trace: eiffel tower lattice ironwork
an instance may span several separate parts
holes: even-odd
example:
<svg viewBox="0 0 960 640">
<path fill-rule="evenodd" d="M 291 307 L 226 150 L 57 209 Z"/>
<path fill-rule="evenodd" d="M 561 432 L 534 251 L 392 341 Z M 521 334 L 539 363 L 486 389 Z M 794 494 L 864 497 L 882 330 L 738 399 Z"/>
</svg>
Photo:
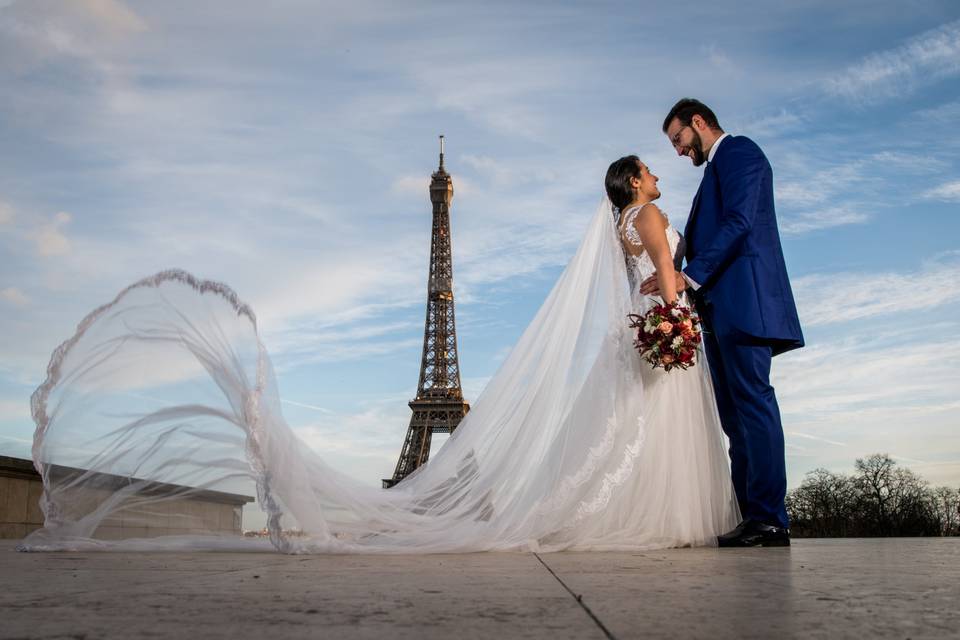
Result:
<svg viewBox="0 0 960 640">
<path fill-rule="evenodd" d="M 433 210 L 433 218 L 425 328 L 419 381 L 415 399 L 408 403 L 413 412 L 393 478 L 383 480 L 384 489 L 391 487 L 428 461 L 433 433 L 452 433 L 469 409 L 469 405 L 463 398 L 459 369 L 455 324 L 449 212 L 453 194 L 452 177 L 444 170 L 444 137 L 440 135 L 440 157 L 438 170 L 432 174 L 430 194 Z"/>
</svg>

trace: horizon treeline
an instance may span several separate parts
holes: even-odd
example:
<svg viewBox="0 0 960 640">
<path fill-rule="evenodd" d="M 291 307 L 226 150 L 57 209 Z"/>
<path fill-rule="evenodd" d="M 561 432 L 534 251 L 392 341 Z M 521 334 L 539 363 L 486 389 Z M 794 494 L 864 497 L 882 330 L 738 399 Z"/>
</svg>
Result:
<svg viewBox="0 0 960 640">
<path fill-rule="evenodd" d="M 856 460 L 854 474 L 835 473 L 821 468 L 808 472 L 801 484 L 787 495 L 786 504 L 791 523 L 791 534 L 797 537 L 878 537 L 901 536 L 960 536 L 960 490 L 945 486 L 931 487 L 930 483 L 911 470 L 900 466 L 887 454 L 875 454 Z"/>
</svg>

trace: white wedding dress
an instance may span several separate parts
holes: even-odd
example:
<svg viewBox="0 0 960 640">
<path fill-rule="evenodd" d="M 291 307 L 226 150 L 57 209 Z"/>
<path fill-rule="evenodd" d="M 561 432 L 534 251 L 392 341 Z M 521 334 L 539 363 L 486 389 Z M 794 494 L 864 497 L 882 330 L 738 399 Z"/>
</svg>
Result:
<svg viewBox="0 0 960 640">
<path fill-rule="evenodd" d="M 579 248 L 530 325 L 452 436 L 430 461 L 391 490 L 373 488 L 335 471 L 323 459 L 335 453 L 309 449 L 283 420 L 271 363 L 258 337 L 255 315 L 228 287 L 173 270 L 137 282 L 83 319 L 75 335 L 53 352 L 46 380 L 31 398 L 36 431 L 32 456 L 46 483 L 41 504 L 47 523 L 20 543 L 23 550 L 92 549 L 215 549 L 262 548 L 257 541 L 223 534 L 224 526 L 192 500 L 217 493 L 256 494 L 274 547 L 285 552 L 453 552 L 495 550 L 632 550 L 708 544 L 739 521 L 725 449 L 705 361 L 686 371 L 652 370 L 635 352 L 626 314 L 645 311 L 650 299 L 636 293 L 637 284 L 654 271 L 647 255 L 625 259 L 608 201 L 603 200 Z M 136 532 L 136 538 L 109 540 L 116 531 Z M 668 228 L 670 246 L 675 251 L 680 234 Z"/>
</svg>

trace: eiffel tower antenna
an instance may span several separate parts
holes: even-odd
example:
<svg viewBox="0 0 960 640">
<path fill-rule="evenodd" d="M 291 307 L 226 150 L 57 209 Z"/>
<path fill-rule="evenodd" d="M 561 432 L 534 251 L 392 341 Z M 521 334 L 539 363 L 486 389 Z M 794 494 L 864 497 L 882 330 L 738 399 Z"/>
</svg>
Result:
<svg viewBox="0 0 960 640">
<path fill-rule="evenodd" d="M 428 461 L 433 433 L 452 433 L 469 409 L 469 405 L 463 398 L 459 369 L 455 323 L 449 212 L 453 194 L 452 178 L 444 169 L 444 136 L 440 135 L 439 169 L 431 175 L 430 198 L 433 209 L 433 218 L 425 327 L 421 365 L 416 397 L 408 403 L 413 412 L 393 478 L 382 480 L 384 488 L 390 488 Z"/>
</svg>

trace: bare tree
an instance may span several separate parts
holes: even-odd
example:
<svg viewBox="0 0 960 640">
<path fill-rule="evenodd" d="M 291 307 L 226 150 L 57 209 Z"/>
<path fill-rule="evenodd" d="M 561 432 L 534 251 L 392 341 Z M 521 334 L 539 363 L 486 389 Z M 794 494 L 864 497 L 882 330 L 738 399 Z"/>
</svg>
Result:
<svg viewBox="0 0 960 640">
<path fill-rule="evenodd" d="M 851 529 L 857 505 L 857 489 L 849 477 L 820 468 L 809 472 L 800 486 L 788 495 L 788 506 L 795 531 L 802 531 L 803 535 L 815 537 L 839 537 L 853 535 Z"/>
<path fill-rule="evenodd" d="M 945 486 L 941 486 L 930 490 L 930 496 L 933 510 L 941 535 L 946 536 L 955 536 L 960 535 L 960 489 L 955 490 Z"/>
<path fill-rule="evenodd" d="M 960 535 L 960 492 L 946 487 L 931 489 L 926 481 L 909 469 L 899 467 L 888 454 L 875 454 L 855 461 L 854 476 L 817 469 L 808 473 L 799 487 L 787 494 L 787 506 L 795 535 L 817 537 L 872 536 L 915 536 Z"/>
<path fill-rule="evenodd" d="M 873 529 L 880 535 L 889 535 L 889 514 L 891 497 L 891 476 L 896 463 L 888 456 L 884 454 L 876 454 L 864 459 L 856 459 L 855 466 L 857 476 L 854 481 L 859 489 L 859 499 L 861 510 L 861 517 L 869 527 Z"/>
<path fill-rule="evenodd" d="M 891 457 L 885 454 L 875 454 L 863 459 L 858 459 L 855 463 L 857 474 L 853 480 L 860 487 L 861 518 L 873 535 L 886 536 L 921 535 L 937 535 L 934 516 L 930 509 L 931 504 L 928 498 L 928 483 L 909 469 L 899 468 Z"/>
</svg>

